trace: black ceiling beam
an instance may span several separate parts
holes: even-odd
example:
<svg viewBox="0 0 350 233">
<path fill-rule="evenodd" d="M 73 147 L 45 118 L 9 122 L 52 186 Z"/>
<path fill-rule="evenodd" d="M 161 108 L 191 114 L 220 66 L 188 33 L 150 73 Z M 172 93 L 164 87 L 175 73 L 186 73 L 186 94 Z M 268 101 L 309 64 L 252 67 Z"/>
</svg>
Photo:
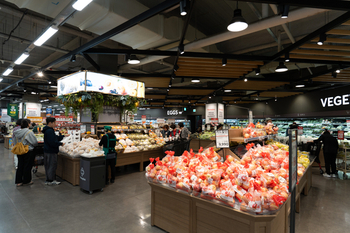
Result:
<svg viewBox="0 0 350 233">
<path fill-rule="evenodd" d="M 87 54 L 84 53 L 82 54 L 85 59 L 98 71 L 100 71 L 100 66 Z"/>
<path fill-rule="evenodd" d="M 147 50 L 118 49 L 91 48 L 93 49 L 86 50 L 83 54 L 93 54 L 116 55 L 133 54 L 137 55 L 158 56 L 166 56 L 173 57 L 177 56 L 178 52 L 174 51 Z M 268 62 L 273 60 L 273 57 L 267 56 L 259 56 L 243 55 L 233 54 L 211 53 L 187 52 L 179 56 L 184 57 L 207 58 L 216 58 L 220 59 L 224 58 L 236 60 L 255 61 L 264 61 Z M 339 61 L 318 60 L 310 59 L 299 59 L 291 58 L 290 62 L 299 63 L 303 63 L 326 64 L 339 64 Z M 278 61 L 284 61 L 283 57 L 275 60 Z M 340 62 L 343 64 L 350 65 L 350 62 Z"/>
<path fill-rule="evenodd" d="M 345 11 L 350 11 L 350 2 L 346 1 L 342 1 L 332 0 L 334 1 L 326 0 L 237 0 L 240 1 L 247 2 L 262 3 L 271 4 L 282 5 L 287 5 L 301 7 L 317 8 L 324 9 L 336 10 Z"/>
<path fill-rule="evenodd" d="M 66 75 L 71 74 L 76 72 L 78 71 L 70 71 L 60 70 L 56 71 L 47 70 L 43 71 L 44 74 L 55 75 Z"/>
<path fill-rule="evenodd" d="M 91 48 L 103 42 L 120 33 L 125 31 L 142 22 L 178 4 L 181 0 L 167 0 L 162 2 L 156 6 L 144 12 L 125 22 L 103 34 L 93 39 L 87 43 L 70 52 L 51 62 L 41 68 L 41 70 L 45 70 L 61 62 L 71 58 L 71 56 L 82 53 L 86 50 Z M 10 88 L 20 82 L 22 82 L 36 74 L 37 73 L 31 73 L 25 77 L 0 90 L 0 93 Z"/>
<path fill-rule="evenodd" d="M 325 33 L 330 30 L 336 27 L 349 20 L 350 18 L 350 12 L 347 12 L 330 22 L 311 33 L 293 44 L 292 44 L 274 55 L 272 57 L 271 61 L 275 60 L 297 48 L 308 42 L 323 33 Z M 335 5 L 334 1 L 329 1 L 331 5 L 332 4 Z M 343 62 L 338 62 L 338 64 L 340 63 L 341 64 Z M 325 2 L 323 1 L 317 1 L 320 2 Z M 309 2 L 304 0 L 303 0 L 305 2 Z M 347 3 L 350 5 L 350 2 Z M 322 46 L 319 47 L 322 48 Z"/>
</svg>

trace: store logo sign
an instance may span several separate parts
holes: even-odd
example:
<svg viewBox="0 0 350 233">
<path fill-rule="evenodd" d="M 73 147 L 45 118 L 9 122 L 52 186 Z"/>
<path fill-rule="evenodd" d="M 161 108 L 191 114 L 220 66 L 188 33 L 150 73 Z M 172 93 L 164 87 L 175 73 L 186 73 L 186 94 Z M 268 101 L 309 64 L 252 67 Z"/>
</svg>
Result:
<svg viewBox="0 0 350 233">
<path fill-rule="evenodd" d="M 325 107 L 342 106 L 349 105 L 349 101 L 348 97 L 350 97 L 350 94 L 344 94 L 346 95 L 332 97 L 328 97 L 326 98 L 320 99 L 322 106 Z"/>
<path fill-rule="evenodd" d="M 86 181 L 86 179 L 84 177 L 85 172 L 83 168 L 83 166 L 80 171 L 80 179 L 84 181 Z"/>
</svg>

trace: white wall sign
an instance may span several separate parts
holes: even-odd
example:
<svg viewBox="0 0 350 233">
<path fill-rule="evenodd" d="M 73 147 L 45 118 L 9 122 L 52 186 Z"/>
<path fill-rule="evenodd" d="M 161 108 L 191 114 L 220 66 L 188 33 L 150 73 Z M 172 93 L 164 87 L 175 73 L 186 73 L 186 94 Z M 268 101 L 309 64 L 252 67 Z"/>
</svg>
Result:
<svg viewBox="0 0 350 233">
<path fill-rule="evenodd" d="M 218 103 L 218 122 L 223 124 L 224 122 L 224 104 Z"/>
<path fill-rule="evenodd" d="M 167 115 L 170 116 L 179 115 L 180 114 L 178 110 L 167 110 Z"/>
<path fill-rule="evenodd" d="M 323 107 L 327 107 L 342 106 L 349 105 L 350 102 L 349 101 L 350 94 L 344 94 L 346 95 L 332 97 L 322 98 L 320 99 L 322 106 Z"/>
<path fill-rule="evenodd" d="M 215 103 L 209 103 L 211 104 L 206 104 L 206 110 L 205 115 L 206 119 L 206 123 L 211 123 L 211 118 L 216 118 L 214 119 L 218 118 L 217 104 Z"/>
<path fill-rule="evenodd" d="M 40 117 L 41 115 L 41 111 L 42 105 L 37 103 L 27 103 L 25 104 L 26 108 L 26 116 L 24 116 L 25 118 L 28 117 Z"/>
</svg>

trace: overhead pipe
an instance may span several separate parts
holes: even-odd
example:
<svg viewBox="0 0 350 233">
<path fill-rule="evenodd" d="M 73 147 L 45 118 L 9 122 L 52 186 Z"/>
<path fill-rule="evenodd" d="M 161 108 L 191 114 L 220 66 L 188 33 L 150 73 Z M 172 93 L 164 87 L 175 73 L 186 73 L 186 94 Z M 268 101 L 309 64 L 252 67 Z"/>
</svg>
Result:
<svg viewBox="0 0 350 233">
<path fill-rule="evenodd" d="M 298 9 L 290 12 L 287 19 L 283 20 L 278 16 L 276 16 L 259 21 L 255 23 L 250 24 L 248 28 L 241 32 L 236 32 L 234 33 L 230 32 L 226 32 L 210 37 L 186 44 L 185 49 L 186 51 L 190 51 L 198 49 L 214 44 L 240 37 L 260 31 L 269 28 L 275 27 L 285 23 L 293 22 L 304 18 L 314 16 L 314 15 L 328 11 L 324 9 L 319 9 L 301 8 L 303 9 Z M 169 56 L 155 56 L 153 57 L 148 57 L 140 60 L 140 63 L 136 65 L 132 65 L 128 64 L 123 65 L 118 69 L 123 70 L 128 69 L 132 67 L 138 66 L 150 63 L 158 60 L 167 58 Z M 175 47 L 167 51 L 177 51 L 177 47 Z"/>
</svg>

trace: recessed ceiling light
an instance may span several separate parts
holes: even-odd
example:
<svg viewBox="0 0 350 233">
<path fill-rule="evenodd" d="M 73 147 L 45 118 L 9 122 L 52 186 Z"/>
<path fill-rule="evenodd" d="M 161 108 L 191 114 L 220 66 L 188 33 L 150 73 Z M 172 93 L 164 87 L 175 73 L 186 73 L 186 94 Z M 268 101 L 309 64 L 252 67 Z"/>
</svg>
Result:
<svg viewBox="0 0 350 233">
<path fill-rule="evenodd" d="M 300 85 L 296 85 L 295 87 L 300 88 L 305 87 L 305 85 L 301 84 Z"/>
<path fill-rule="evenodd" d="M 232 92 L 232 90 L 227 89 L 225 90 L 223 91 L 225 92 Z"/>
<path fill-rule="evenodd" d="M 190 81 L 194 83 L 199 83 L 200 81 L 200 79 L 196 78 L 194 78 Z"/>
</svg>

